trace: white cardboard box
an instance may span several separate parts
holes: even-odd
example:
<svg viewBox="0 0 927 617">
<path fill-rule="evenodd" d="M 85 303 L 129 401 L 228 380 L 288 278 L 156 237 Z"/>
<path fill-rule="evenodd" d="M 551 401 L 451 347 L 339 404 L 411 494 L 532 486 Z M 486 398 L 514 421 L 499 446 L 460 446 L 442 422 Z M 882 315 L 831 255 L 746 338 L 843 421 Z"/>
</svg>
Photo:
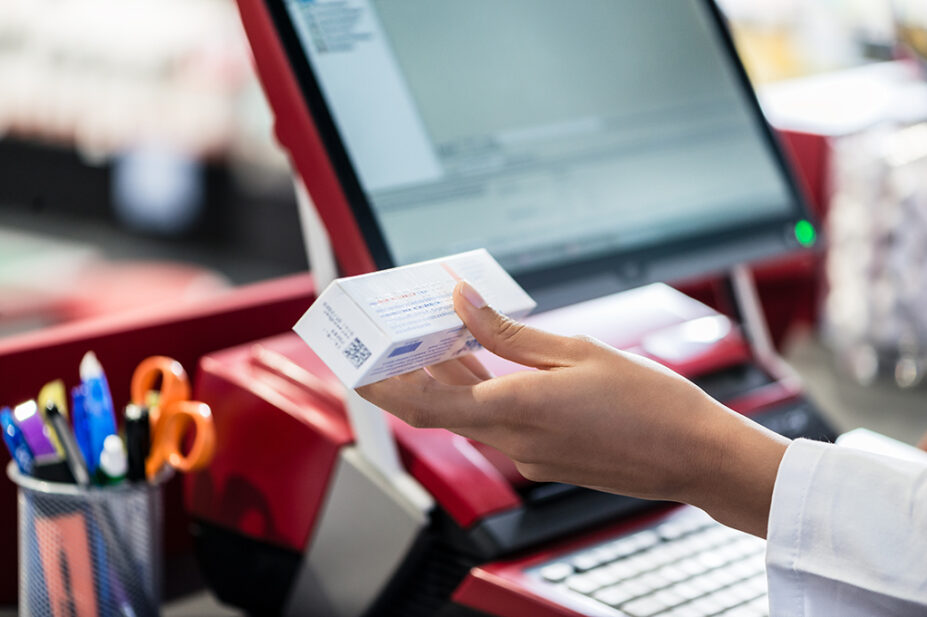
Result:
<svg viewBox="0 0 927 617">
<path fill-rule="evenodd" d="M 347 387 L 354 388 L 467 354 L 480 347 L 453 310 L 452 292 L 457 282 L 463 278 L 471 283 L 495 309 L 514 318 L 522 317 L 535 308 L 536 303 L 486 251 L 482 249 L 456 255 L 359 276 L 335 280 L 327 287 L 293 328 Z"/>
</svg>

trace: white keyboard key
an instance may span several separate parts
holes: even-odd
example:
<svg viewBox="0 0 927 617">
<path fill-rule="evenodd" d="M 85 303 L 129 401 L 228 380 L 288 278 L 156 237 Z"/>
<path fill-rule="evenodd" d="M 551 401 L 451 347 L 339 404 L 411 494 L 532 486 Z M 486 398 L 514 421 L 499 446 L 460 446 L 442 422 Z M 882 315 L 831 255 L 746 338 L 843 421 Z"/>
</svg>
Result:
<svg viewBox="0 0 927 617">
<path fill-rule="evenodd" d="M 707 571 L 708 567 L 703 564 L 696 556 L 679 561 L 675 566 L 690 576 L 694 576 L 699 575 Z"/>
<path fill-rule="evenodd" d="M 688 546 L 681 543 L 674 542 L 672 543 L 668 543 L 654 550 L 660 550 L 662 559 L 664 564 L 677 561 L 692 554 L 691 548 Z"/>
<path fill-rule="evenodd" d="M 741 582 L 739 582 L 727 588 L 729 592 L 739 598 L 740 602 L 746 602 L 753 599 L 758 595 L 756 591 L 748 585 Z"/>
<path fill-rule="evenodd" d="M 638 594 L 634 593 L 634 590 L 625 584 L 618 584 L 606 588 L 599 591 L 594 594 L 594 598 L 599 601 L 614 607 L 617 607 L 635 598 Z"/>
<path fill-rule="evenodd" d="M 646 572 L 654 570 L 668 563 L 667 559 L 661 557 L 661 555 L 652 551 L 648 551 L 633 557 L 638 567 L 640 572 Z"/>
<path fill-rule="evenodd" d="M 761 573 L 765 574 L 765 555 L 758 555 L 747 558 L 744 562 L 745 570 L 751 574 L 757 574 Z"/>
<path fill-rule="evenodd" d="M 752 590 L 756 595 L 767 594 L 767 582 L 765 574 L 759 574 L 761 575 L 756 575 L 740 584 L 746 588 Z"/>
<path fill-rule="evenodd" d="M 573 567 L 568 562 L 555 562 L 544 567 L 539 571 L 540 575 L 546 580 L 553 583 L 560 582 L 564 580 L 571 575 L 574 571 Z"/>
<path fill-rule="evenodd" d="M 656 532 L 652 530 L 646 530 L 637 533 L 632 536 L 637 544 L 639 550 L 647 549 L 659 543 L 660 542 L 660 538 Z"/>
<path fill-rule="evenodd" d="M 713 593 L 724 586 L 723 582 L 712 576 L 710 572 L 688 581 L 689 583 L 706 594 Z"/>
<path fill-rule="evenodd" d="M 667 565 L 657 571 L 657 574 L 669 583 L 676 583 L 689 578 L 689 574 L 675 565 Z"/>
<path fill-rule="evenodd" d="M 741 551 L 739 547 L 739 542 L 734 542 L 729 544 L 723 545 L 717 549 L 717 552 L 724 558 L 726 562 L 734 562 L 742 559 L 746 556 Z"/>
<path fill-rule="evenodd" d="M 569 588 L 579 593 L 588 595 L 600 587 L 593 579 L 591 579 L 584 574 L 575 574 L 566 579 L 566 582 Z"/>
<path fill-rule="evenodd" d="M 595 568 L 603 563 L 591 552 L 586 552 L 574 556 L 571 561 L 573 567 L 580 572 L 584 572 Z"/>
<path fill-rule="evenodd" d="M 607 566 L 606 567 L 614 570 L 620 579 L 628 579 L 637 576 L 649 568 L 649 563 L 637 556 L 633 556 L 616 562 Z"/>
<path fill-rule="evenodd" d="M 737 563 L 715 570 L 710 574 L 725 586 L 730 585 L 738 581 L 746 579 L 749 573 L 742 572 L 737 566 Z"/>
<path fill-rule="evenodd" d="M 768 599 L 765 595 L 749 603 L 748 606 L 757 610 L 764 614 L 768 614 Z"/>
<path fill-rule="evenodd" d="M 681 552 L 684 557 L 690 557 L 705 549 L 699 541 L 700 536 L 697 534 L 695 535 L 685 537 L 672 543 L 675 546 L 679 547 Z"/>
<path fill-rule="evenodd" d="M 727 563 L 726 559 L 715 550 L 710 550 L 698 555 L 697 558 L 707 569 L 713 569 L 721 566 Z"/>
<path fill-rule="evenodd" d="M 654 571 L 653 573 L 647 573 L 640 577 L 641 583 L 649 587 L 653 590 L 660 589 L 669 586 L 670 582 L 666 580 Z"/>
<path fill-rule="evenodd" d="M 622 612 L 626 613 L 632 617 L 651 617 L 667 610 L 668 607 L 652 596 L 638 599 L 628 603 L 621 607 Z"/>
<path fill-rule="evenodd" d="M 632 536 L 627 538 L 623 538 L 610 543 L 609 547 L 615 555 L 615 559 L 629 556 L 638 551 L 638 545 Z"/>
<path fill-rule="evenodd" d="M 672 608 L 684 603 L 688 600 L 671 589 L 663 589 L 653 594 L 654 599 L 666 605 L 667 607 Z"/>
<path fill-rule="evenodd" d="M 692 554 L 696 554 L 713 548 L 715 545 L 711 538 L 703 534 L 700 533 L 686 538 L 685 541 L 692 551 Z"/>
<path fill-rule="evenodd" d="M 594 570 L 589 571 L 584 575 L 598 584 L 598 587 L 603 587 L 617 583 L 621 579 L 610 567 L 601 567 Z"/>
<path fill-rule="evenodd" d="M 669 613 L 668 613 L 666 617 L 705 617 L 706 613 L 705 613 L 697 607 L 690 604 L 685 604 L 676 608 Z"/>
<path fill-rule="evenodd" d="M 742 603 L 742 602 L 736 593 L 732 593 L 727 589 L 723 589 L 712 595 L 712 599 L 721 604 L 723 608 L 722 610 L 726 610 L 734 607 Z"/>
<path fill-rule="evenodd" d="M 748 536 L 736 541 L 733 545 L 739 556 L 744 557 L 750 556 L 762 552 L 766 549 L 761 540 L 752 536 Z"/>
<path fill-rule="evenodd" d="M 651 593 L 654 589 L 646 584 L 639 578 L 627 581 L 623 584 L 631 595 L 634 597 L 639 597 Z"/>
<path fill-rule="evenodd" d="M 706 615 L 713 615 L 725 609 L 725 607 L 711 596 L 706 596 L 695 600 L 691 604 L 691 605 L 701 611 Z"/>
<path fill-rule="evenodd" d="M 682 582 L 670 588 L 673 592 L 688 600 L 691 600 L 704 595 L 705 592 L 689 582 Z"/>
<path fill-rule="evenodd" d="M 756 610 L 748 606 L 739 606 L 730 609 L 720 614 L 718 617 L 757 617 Z"/>
<path fill-rule="evenodd" d="M 612 549 L 611 544 L 605 544 L 607 545 L 600 546 L 592 550 L 592 554 L 598 559 L 601 564 L 607 563 L 617 558 L 616 552 Z"/>
<path fill-rule="evenodd" d="M 677 539 L 686 534 L 688 531 L 684 525 L 679 522 L 671 521 L 658 526 L 656 530 L 660 537 L 667 541 L 672 541 Z"/>
</svg>

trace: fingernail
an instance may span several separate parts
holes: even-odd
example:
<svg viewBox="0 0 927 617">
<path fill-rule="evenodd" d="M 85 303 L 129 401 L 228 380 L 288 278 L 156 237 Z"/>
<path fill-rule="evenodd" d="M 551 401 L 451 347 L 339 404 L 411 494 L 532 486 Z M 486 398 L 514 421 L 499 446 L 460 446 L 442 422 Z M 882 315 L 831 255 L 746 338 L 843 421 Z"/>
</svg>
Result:
<svg viewBox="0 0 927 617">
<path fill-rule="evenodd" d="M 465 280 L 461 281 L 460 290 L 463 297 L 474 307 L 478 309 L 485 307 L 487 303 L 478 291 L 470 285 L 470 283 Z"/>
</svg>

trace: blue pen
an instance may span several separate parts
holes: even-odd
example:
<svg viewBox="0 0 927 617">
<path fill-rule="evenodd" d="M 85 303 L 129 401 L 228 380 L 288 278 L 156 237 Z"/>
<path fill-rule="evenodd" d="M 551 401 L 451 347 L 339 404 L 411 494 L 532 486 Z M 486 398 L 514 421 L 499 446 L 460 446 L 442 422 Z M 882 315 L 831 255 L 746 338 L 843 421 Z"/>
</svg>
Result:
<svg viewBox="0 0 927 617">
<path fill-rule="evenodd" d="M 85 390 L 83 386 L 77 386 L 72 389 L 72 408 L 71 413 L 73 425 L 73 432 L 79 448 L 89 472 L 92 474 L 96 466 L 97 461 L 91 461 L 92 453 L 90 434 L 89 422 L 85 406 Z"/>
<path fill-rule="evenodd" d="M 2 430 L 4 441 L 11 454 L 12 457 L 16 462 L 21 473 L 25 475 L 32 475 L 33 467 L 34 458 L 31 450 L 28 445 L 24 435 L 15 421 L 11 410 L 7 406 L 0 411 L 0 430 Z"/>
<path fill-rule="evenodd" d="M 75 433 L 92 476 L 99 465 L 100 456 L 104 449 L 104 441 L 109 435 L 116 434 L 116 428 L 114 408 L 109 387 L 101 365 L 93 352 L 86 352 L 80 364 L 81 387 L 82 397 L 81 430 L 85 432 L 83 446 L 77 429 L 78 417 L 76 406 L 79 401 L 75 400 L 75 408 L 72 412 L 75 424 Z"/>
</svg>

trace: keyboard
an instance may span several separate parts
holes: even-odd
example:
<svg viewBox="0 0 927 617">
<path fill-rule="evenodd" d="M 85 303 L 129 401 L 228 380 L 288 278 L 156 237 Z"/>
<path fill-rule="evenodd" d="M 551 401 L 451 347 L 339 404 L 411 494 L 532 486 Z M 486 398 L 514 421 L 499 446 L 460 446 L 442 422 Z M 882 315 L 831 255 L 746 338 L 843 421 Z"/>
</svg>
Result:
<svg viewBox="0 0 927 617">
<path fill-rule="evenodd" d="M 702 511 L 691 507 L 684 507 L 649 527 L 567 554 L 530 569 L 526 573 L 556 587 L 559 592 L 579 595 L 612 609 L 615 615 L 633 617 L 768 617 L 768 609 L 764 540 L 720 525 Z"/>
</svg>

